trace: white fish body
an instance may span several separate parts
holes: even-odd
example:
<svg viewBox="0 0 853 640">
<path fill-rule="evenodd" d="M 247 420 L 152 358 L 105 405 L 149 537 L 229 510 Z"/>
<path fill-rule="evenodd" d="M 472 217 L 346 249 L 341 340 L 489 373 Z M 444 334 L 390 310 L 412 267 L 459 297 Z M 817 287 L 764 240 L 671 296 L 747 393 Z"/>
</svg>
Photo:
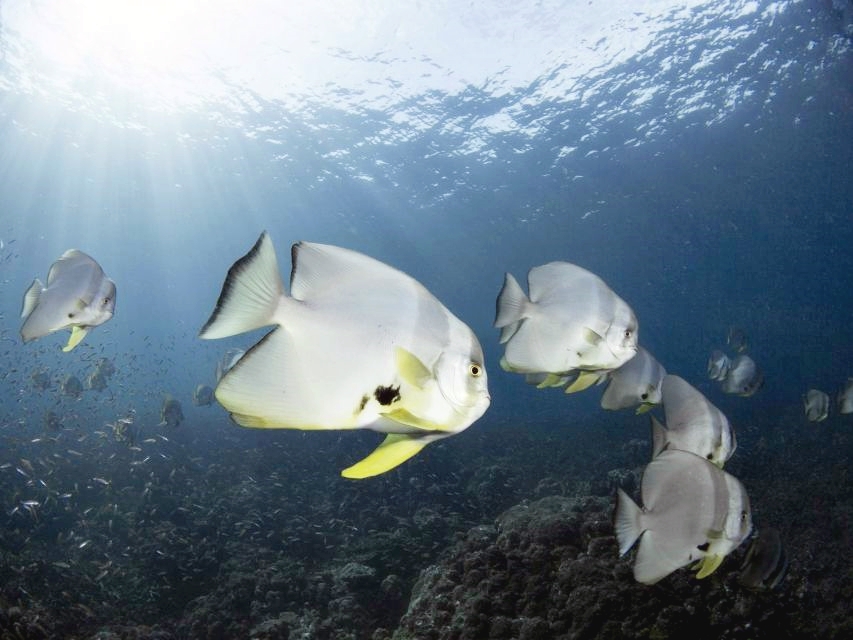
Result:
<svg viewBox="0 0 853 640">
<path fill-rule="evenodd" d="M 20 331 L 23 341 L 27 342 L 63 329 L 71 329 L 72 333 L 63 351 L 70 351 L 79 343 L 90 329 L 106 322 L 113 317 L 116 298 L 116 287 L 112 280 L 106 277 L 100 265 L 88 255 L 74 248 L 65 252 L 50 268 L 46 287 L 36 278 L 25 294 L 21 317 L 25 319 Z"/>
<path fill-rule="evenodd" d="M 462 431 L 484 414 L 490 402 L 481 346 L 473 332 L 415 280 L 400 271 L 357 252 L 333 246 L 302 242 L 293 245 L 290 296 L 285 293 L 271 239 L 264 232 L 250 252 L 231 267 L 215 310 L 199 335 L 203 338 L 220 338 L 271 324 L 279 325 L 245 354 L 219 381 L 215 397 L 240 425 L 259 428 L 328 429 L 371 429 L 389 434 L 373 455 L 342 472 L 345 477 L 362 478 L 385 472 L 416 454 L 428 443 Z"/>
<path fill-rule="evenodd" d="M 657 456 L 665 449 L 672 448 L 690 452 L 706 459 L 721 468 L 734 452 L 737 446 L 735 434 L 726 416 L 717 408 L 700 392 L 681 377 L 673 375 L 665 375 L 662 385 L 662 398 L 665 414 L 666 428 L 652 417 L 653 441 L 653 457 Z"/>
<path fill-rule="evenodd" d="M 635 580 L 652 585 L 679 568 L 698 561 L 697 578 L 703 578 L 715 571 L 726 555 L 739 546 L 748 536 L 752 527 L 749 499 L 743 486 L 737 479 L 700 457 L 688 452 L 672 449 L 662 453 L 645 468 L 641 485 L 642 509 L 620 488 L 614 527 L 622 556 L 640 539 L 634 567 Z"/>
<path fill-rule="evenodd" d="M 807 420 L 813 422 L 820 422 L 826 419 L 829 414 L 830 398 L 825 392 L 815 389 L 809 389 L 804 397 L 804 409 Z"/>
<path fill-rule="evenodd" d="M 848 378 L 844 387 L 839 393 L 837 399 L 838 410 L 840 414 L 848 414 L 853 413 L 853 378 Z"/>
<path fill-rule="evenodd" d="M 709 379 L 721 381 L 725 380 L 729 372 L 731 365 L 731 360 L 725 353 L 719 350 L 714 350 L 710 355 L 707 368 Z"/>
<path fill-rule="evenodd" d="M 764 381 L 764 377 L 754 360 L 745 354 L 740 354 L 731 363 L 728 374 L 722 382 L 721 387 L 725 393 L 748 397 L 752 395 L 762 387 Z"/>
<path fill-rule="evenodd" d="M 661 387 L 666 372 L 663 366 L 643 347 L 638 347 L 637 354 L 619 368 L 609 373 L 609 383 L 602 396 L 600 403 L 601 407 L 608 410 L 615 410 L 638 406 L 638 413 L 642 413 L 652 406 L 660 403 L 662 395 Z"/>
<path fill-rule="evenodd" d="M 507 370 L 520 373 L 551 373 L 561 375 L 577 370 L 604 372 L 618 368 L 634 356 L 637 350 L 637 320 L 631 308 L 596 275 L 576 265 L 565 262 L 553 262 L 531 269 L 528 275 L 529 298 L 511 274 L 506 274 L 504 285 L 498 297 L 495 326 L 501 330 L 500 342 L 506 345 L 501 365 Z"/>
</svg>

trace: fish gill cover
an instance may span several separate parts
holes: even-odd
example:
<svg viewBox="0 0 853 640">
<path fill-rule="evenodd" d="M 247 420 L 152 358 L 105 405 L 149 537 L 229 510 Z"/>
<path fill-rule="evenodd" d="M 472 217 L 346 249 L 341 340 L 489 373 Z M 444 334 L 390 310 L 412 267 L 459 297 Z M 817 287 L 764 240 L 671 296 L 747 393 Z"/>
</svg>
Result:
<svg viewBox="0 0 853 640">
<path fill-rule="evenodd" d="M 853 99 L 850 1 L 327 3 L 94 1 L 0 3 L 0 635 L 30 637 L 847 637 L 852 624 L 843 586 L 850 578 L 850 427 L 834 399 L 851 373 Z M 413 276 L 475 332 L 484 349 L 492 406 L 474 425 L 377 478 L 352 483 L 338 471 L 376 447 L 377 434 L 238 430 L 220 407 L 192 403 L 198 385 L 212 386 L 257 334 L 204 343 L 196 338 L 229 268 L 264 228 L 282 247 L 301 240 L 353 248 Z M 503 349 L 492 323 L 504 273 L 522 274 L 549 261 L 570 261 L 602 277 L 630 305 L 639 320 L 639 341 L 669 373 L 683 377 L 727 417 L 738 436 L 725 470 L 745 485 L 757 530 L 777 529 L 788 572 L 745 588 L 738 579 L 748 544 L 699 583 L 684 569 L 652 588 L 633 581 L 631 559 L 620 559 L 611 521 L 617 486 L 636 497 L 652 450 L 648 416 L 602 410 L 602 386 L 567 396 L 560 389 L 539 389 L 498 366 Z M 121 292 L 112 317 L 66 354 L 67 331 L 23 344 L 19 336 L 23 293 L 72 246 L 92 256 Z M 734 361 L 743 345 L 764 384 L 747 397 L 706 377 L 709 355 L 718 349 Z M 807 421 L 802 396 L 814 388 L 831 396 L 828 418 Z M 164 397 L 180 402 L 182 421 L 161 419 Z M 750 338 L 731 344 L 733 326 Z"/>
</svg>

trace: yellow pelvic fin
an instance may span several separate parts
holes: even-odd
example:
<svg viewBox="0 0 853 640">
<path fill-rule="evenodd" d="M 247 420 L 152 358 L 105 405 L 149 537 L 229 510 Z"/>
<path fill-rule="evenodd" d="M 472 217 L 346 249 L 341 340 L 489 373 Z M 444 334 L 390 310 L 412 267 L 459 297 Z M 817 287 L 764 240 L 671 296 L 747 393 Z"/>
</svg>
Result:
<svg viewBox="0 0 853 640">
<path fill-rule="evenodd" d="M 540 383 L 535 386 L 540 389 L 546 388 L 559 387 L 564 385 L 566 381 L 566 377 L 552 373 L 548 373 L 544 379 Z"/>
<path fill-rule="evenodd" d="M 724 555 L 720 554 L 710 554 L 703 558 L 700 564 L 700 569 L 696 576 L 697 579 L 702 579 L 713 573 L 720 565 L 724 559 Z"/>
<path fill-rule="evenodd" d="M 601 377 L 600 373 L 589 371 L 582 371 L 572 383 L 565 388 L 565 393 L 573 393 L 582 391 L 586 389 L 600 381 Z"/>
<path fill-rule="evenodd" d="M 389 434 L 373 452 L 361 461 L 340 472 L 343 477 L 351 479 L 362 479 L 375 476 L 386 472 L 396 467 L 415 455 L 428 443 L 423 440 L 403 434 Z"/>
<path fill-rule="evenodd" d="M 401 347 L 396 347 L 395 352 L 396 364 L 398 371 L 403 379 L 409 384 L 421 389 L 433 378 L 433 374 L 422 361 L 409 351 Z"/>
<path fill-rule="evenodd" d="M 71 328 L 71 334 L 65 347 L 61 348 L 63 352 L 69 352 L 75 348 L 83 339 L 88 334 L 88 328 L 84 328 L 76 325 Z"/>
<path fill-rule="evenodd" d="M 403 408 L 396 408 L 390 411 L 382 413 L 382 415 L 398 423 L 426 431 L 436 431 L 445 432 L 450 430 L 447 426 L 431 422 L 423 419 L 415 415 Z"/>
<path fill-rule="evenodd" d="M 642 403 L 636 410 L 636 415 L 641 415 L 646 413 L 652 409 L 656 405 L 649 403 Z"/>
</svg>

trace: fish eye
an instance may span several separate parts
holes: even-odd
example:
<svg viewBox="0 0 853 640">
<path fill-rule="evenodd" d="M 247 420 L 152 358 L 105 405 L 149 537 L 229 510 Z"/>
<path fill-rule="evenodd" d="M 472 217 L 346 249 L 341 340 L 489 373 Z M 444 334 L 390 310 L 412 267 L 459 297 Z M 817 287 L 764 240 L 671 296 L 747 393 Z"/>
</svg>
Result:
<svg viewBox="0 0 853 640">
<path fill-rule="evenodd" d="M 74 318 L 74 314 L 73 312 L 69 312 L 67 315 L 68 318 Z"/>
<path fill-rule="evenodd" d="M 642 393 L 640 397 L 641 397 L 642 400 L 647 400 L 648 396 L 648 393 Z"/>
<path fill-rule="evenodd" d="M 477 377 L 481 376 L 482 372 L 482 366 L 477 363 L 473 362 L 469 364 L 469 374 L 473 377 Z"/>
<path fill-rule="evenodd" d="M 626 329 L 624 332 L 624 337 L 627 339 L 631 338 L 633 332 L 629 329 Z"/>
</svg>

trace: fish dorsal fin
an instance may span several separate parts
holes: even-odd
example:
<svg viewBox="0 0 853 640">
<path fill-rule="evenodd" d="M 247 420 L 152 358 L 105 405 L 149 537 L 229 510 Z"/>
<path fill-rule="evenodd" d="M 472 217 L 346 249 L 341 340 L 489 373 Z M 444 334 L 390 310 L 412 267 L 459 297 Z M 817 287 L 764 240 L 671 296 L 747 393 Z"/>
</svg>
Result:
<svg viewBox="0 0 853 640">
<path fill-rule="evenodd" d="M 62 254 L 50 267 L 47 280 L 47 287 L 51 285 L 62 269 L 65 269 L 70 261 L 83 259 L 85 261 L 94 262 L 90 256 L 76 249 L 69 249 Z"/>
<path fill-rule="evenodd" d="M 351 479 L 362 479 L 375 476 L 386 472 L 398 466 L 418 453 L 425 447 L 428 441 L 416 438 L 403 434 L 388 434 L 380 445 L 369 455 L 359 462 L 340 472 L 343 477 Z"/>
<path fill-rule="evenodd" d="M 29 316 L 38 304 L 43 288 L 42 284 L 39 279 L 36 278 L 24 295 L 23 305 L 21 317 L 25 318 Z"/>
<path fill-rule="evenodd" d="M 283 294 L 283 286 L 279 272 L 275 251 L 268 233 L 263 232 L 251 250 L 231 266 L 229 270 L 214 311 L 200 332 L 199 337 L 206 339 L 222 338 L 260 328 L 276 323 L 273 317 Z"/>
<path fill-rule="evenodd" d="M 290 285 L 290 295 L 297 300 L 315 301 L 330 295 L 338 300 L 347 291 L 360 293 L 365 287 L 381 290 L 386 296 L 405 295 L 407 299 L 415 292 L 417 296 L 433 297 L 423 286 L 406 274 L 386 264 L 359 252 L 335 246 L 302 241 L 294 244 L 291 251 L 292 265 Z"/>
<path fill-rule="evenodd" d="M 401 347 L 397 346 L 395 349 L 395 356 L 397 369 L 402 379 L 411 385 L 419 389 L 423 389 L 434 377 L 432 373 L 420 359 L 409 351 Z"/>
<path fill-rule="evenodd" d="M 582 391 L 602 381 L 602 375 L 600 372 L 588 371 L 581 371 L 576 379 L 569 385 L 565 388 L 565 393 L 573 393 Z"/>
<path fill-rule="evenodd" d="M 655 416 L 651 416 L 652 440 L 653 445 L 652 458 L 657 457 L 666 447 L 668 443 L 667 432 L 666 428 L 662 424 Z"/>
<path fill-rule="evenodd" d="M 71 328 L 71 333 L 67 345 L 61 349 L 64 352 L 69 352 L 75 348 L 83 339 L 88 334 L 88 328 L 86 328 L 76 325 Z"/>
</svg>

